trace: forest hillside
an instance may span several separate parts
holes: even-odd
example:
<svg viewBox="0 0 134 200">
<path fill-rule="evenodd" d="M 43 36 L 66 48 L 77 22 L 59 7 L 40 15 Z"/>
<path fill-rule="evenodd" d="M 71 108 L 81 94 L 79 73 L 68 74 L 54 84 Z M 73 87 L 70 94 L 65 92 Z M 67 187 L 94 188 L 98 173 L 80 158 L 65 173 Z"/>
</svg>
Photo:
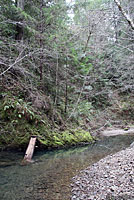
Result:
<svg viewBox="0 0 134 200">
<path fill-rule="evenodd" d="M 127 127 L 133 124 L 134 114 L 134 0 L 121 1 L 117 0 L 77 0 L 73 1 L 57 0 L 0 0 L 0 149 L 15 148 L 22 149 L 27 146 L 30 136 L 37 135 L 40 148 L 56 148 L 88 143 L 94 140 L 91 135 L 98 136 L 100 130 L 106 127 L 117 126 Z"/>
</svg>

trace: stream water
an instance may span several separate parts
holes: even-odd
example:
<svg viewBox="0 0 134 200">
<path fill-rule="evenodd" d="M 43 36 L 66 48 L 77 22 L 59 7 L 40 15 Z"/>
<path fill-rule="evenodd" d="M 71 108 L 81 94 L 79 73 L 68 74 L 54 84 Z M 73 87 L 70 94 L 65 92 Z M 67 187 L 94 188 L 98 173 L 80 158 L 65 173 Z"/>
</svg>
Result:
<svg viewBox="0 0 134 200">
<path fill-rule="evenodd" d="M 70 193 L 71 189 L 70 185 L 72 177 L 79 173 L 79 171 L 96 162 L 102 158 L 110 154 L 114 153 L 127 147 L 134 141 L 134 136 L 115 136 L 111 137 L 105 138 L 92 145 L 89 145 L 85 147 L 73 148 L 66 150 L 62 150 L 42 152 L 36 152 L 34 156 L 35 162 L 26 166 L 21 166 L 20 164 L 23 158 L 23 154 L 15 152 L 0 152 L 0 200 L 62 200 L 70 200 Z"/>
</svg>

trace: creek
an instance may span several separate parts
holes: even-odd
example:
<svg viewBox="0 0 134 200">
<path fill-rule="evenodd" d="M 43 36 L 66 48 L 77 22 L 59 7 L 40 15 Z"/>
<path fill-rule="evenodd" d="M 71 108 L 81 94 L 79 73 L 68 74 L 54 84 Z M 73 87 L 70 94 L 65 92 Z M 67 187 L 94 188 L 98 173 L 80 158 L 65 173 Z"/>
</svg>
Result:
<svg viewBox="0 0 134 200">
<path fill-rule="evenodd" d="M 100 141 L 98 141 L 94 144 L 83 147 L 71 148 L 67 150 L 44 151 L 42 152 L 36 151 L 34 155 L 34 163 L 24 166 L 20 164 L 23 158 L 23 153 L 17 152 L 0 152 L 0 200 L 70 200 L 70 193 L 71 189 L 70 185 L 72 177 L 78 174 L 80 170 L 84 169 L 90 165 L 98 161 L 106 156 L 117 152 L 129 146 L 134 140 L 134 136 L 132 135 L 127 136 L 123 135 L 119 135 L 117 136 L 109 137 L 105 137 Z"/>
</svg>

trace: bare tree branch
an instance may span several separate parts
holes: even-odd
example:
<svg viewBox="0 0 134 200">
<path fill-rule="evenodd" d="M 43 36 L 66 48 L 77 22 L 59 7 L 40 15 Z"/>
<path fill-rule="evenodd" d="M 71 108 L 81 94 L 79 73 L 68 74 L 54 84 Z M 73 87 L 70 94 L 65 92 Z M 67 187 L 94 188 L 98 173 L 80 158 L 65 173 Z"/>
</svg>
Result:
<svg viewBox="0 0 134 200">
<path fill-rule="evenodd" d="M 30 52 L 30 53 L 25 55 L 22 57 L 20 57 L 20 54 L 22 54 L 22 51 L 17 58 L 13 64 L 9 65 L 9 66 L 5 71 L 0 74 L 1 77 L 3 75 L 8 71 L 18 63 L 20 62 L 26 57 L 30 56 L 34 53 L 36 52 Z M 1 63 L 5 65 L 7 64 Z"/>
<path fill-rule="evenodd" d="M 134 30 L 134 23 L 132 19 L 130 17 L 125 11 L 122 7 L 120 1 L 118 0 L 114 0 L 114 1 L 118 7 L 122 14 L 125 18 L 133 30 Z"/>
</svg>

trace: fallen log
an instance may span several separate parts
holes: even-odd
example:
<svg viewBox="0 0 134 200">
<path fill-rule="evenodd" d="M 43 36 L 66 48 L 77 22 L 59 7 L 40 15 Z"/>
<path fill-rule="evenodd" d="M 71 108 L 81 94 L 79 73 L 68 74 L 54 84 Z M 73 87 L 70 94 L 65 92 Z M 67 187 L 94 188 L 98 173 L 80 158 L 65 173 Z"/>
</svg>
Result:
<svg viewBox="0 0 134 200">
<path fill-rule="evenodd" d="M 36 141 L 37 137 L 38 136 L 31 136 L 27 149 L 23 160 L 22 163 L 23 164 L 27 163 L 32 162 L 32 158 L 34 151 Z"/>
</svg>

